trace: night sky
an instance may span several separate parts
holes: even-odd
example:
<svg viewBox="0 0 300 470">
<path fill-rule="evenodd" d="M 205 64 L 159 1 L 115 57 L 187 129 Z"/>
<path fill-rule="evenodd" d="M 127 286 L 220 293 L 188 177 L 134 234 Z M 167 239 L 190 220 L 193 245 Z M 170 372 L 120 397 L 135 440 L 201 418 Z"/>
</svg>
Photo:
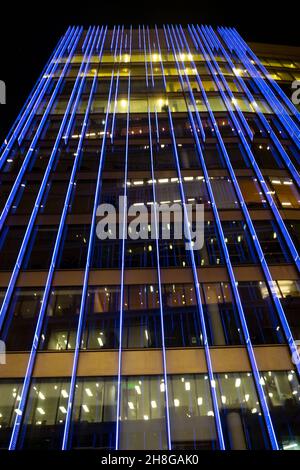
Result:
<svg viewBox="0 0 300 470">
<path fill-rule="evenodd" d="M 194 1 L 184 0 L 180 2 L 150 1 L 141 0 L 137 2 L 106 0 L 65 2 L 45 1 L 37 3 L 27 2 L 20 4 L 11 0 L 6 0 L 5 12 L 1 4 L 0 57 L 0 79 L 5 81 L 7 90 L 7 105 L 0 105 L 0 138 L 2 142 L 44 66 L 59 38 L 70 24 L 74 25 L 105 24 L 111 25 L 118 23 L 125 25 L 175 23 L 185 24 L 195 22 L 205 24 L 231 26 L 235 26 L 246 40 L 300 46 L 299 8 L 295 6 L 297 2 L 283 2 L 281 6 L 275 2 L 245 0 L 238 2 L 223 0 L 221 6 L 216 0 Z"/>
</svg>

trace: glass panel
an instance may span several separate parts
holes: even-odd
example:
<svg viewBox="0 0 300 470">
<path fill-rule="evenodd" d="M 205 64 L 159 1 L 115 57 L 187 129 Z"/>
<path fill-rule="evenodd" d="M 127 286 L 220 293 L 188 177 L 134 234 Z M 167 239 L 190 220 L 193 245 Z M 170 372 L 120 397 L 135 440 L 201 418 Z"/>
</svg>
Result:
<svg viewBox="0 0 300 470">
<path fill-rule="evenodd" d="M 24 449 L 61 449 L 65 418 L 66 418 L 69 392 L 69 382 L 64 379 L 34 379 L 32 382 L 28 400 L 24 415 L 24 420 L 20 435 L 19 448 Z"/>
<path fill-rule="evenodd" d="M 280 448 L 284 450 L 300 450 L 300 423 L 299 419 L 300 405 L 300 386 L 295 371 L 269 371 L 263 373 L 264 385 L 273 424 L 276 435 Z"/>
<path fill-rule="evenodd" d="M 15 411 L 18 407 L 22 386 L 22 380 L 7 380 L 1 379 L 0 384 L 0 449 L 7 449 L 9 445 L 11 434 L 15 419 L 16 415 Z"/>
<path fill-rule="evenodd" d="M 165 386 L 163 380 L 160 376 L 143 377 L 138 376 L 134 377 L 122 377 L 121 392 L 121 411 L 120 434 L 120 450 L 155 449 L 167 449 L 166 429 L 165 406 Z"/>
<path fill-rule="evenodd" d="M 179 450 L 197 449 L 200 450 L 214 450 L 218 448 L 217 436 L 216 432 L 213 409 L 207 376 L 192 374 L 194 375 L 174 376 L 168 376 L 168 384 L 170 415 L 172 445 L 172 449 Z"/>
<path fill-rule="evenodd" d="M 71 437 L 71 448 L 95 448 L 104 450 L 111 449 L 115 449 L 116 431 L 117 386 L 117 379 L 113 378 L 79 378 L 77 380 L 73 412 L 73 420 L 70 433 Z"/>
<path fill-rule="evenodd" d="M 33 289 L 19 288 L 14 291 L 7 313 L 2 331 L 1 338 L 5 343 L 7 351 L 27 351 L 31 349 L 36 325 L 37 316 L 39 312 L 43 294 L 43 291 L 39 289 Z"/>
<path fill-rule="evenodd" d="M 266 433 L 265 425 L 263 419 L 256 391 L 251 373 L 229 373 L 227 374 L 216 374 L 218 378 L 217 389 L 219 407 L 226 449 L 239 450 L 246 450 L 267 449 L 270 447 Z"/>
<path fill-rule="evenodd" d="M 244 311 L 252 344 L 263 344 L 284 343 L 284 338 L 283 333 L 272 301 L 267 287 L 266 283 L 261 281 L 252 281 L 248 282 L 238 282 L 238 288 Z"/>
<path fill-rule="evenodd" d="M 75 344 L 78 320 L 80 309 L 82 289 L 66 288 L 54 288 L 51 292 L 48 304 L 39 346 L 40 349 L 53 350 L 57 351 L 75 348 Z"/>
</svg>

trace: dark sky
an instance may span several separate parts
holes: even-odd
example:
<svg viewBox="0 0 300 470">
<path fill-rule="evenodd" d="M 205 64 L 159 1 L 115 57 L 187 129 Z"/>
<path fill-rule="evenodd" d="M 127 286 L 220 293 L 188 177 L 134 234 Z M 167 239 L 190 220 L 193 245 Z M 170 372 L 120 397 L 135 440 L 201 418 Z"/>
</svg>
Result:
<svg viewBox="0 0 300 470">
<path fill-rule="evenodd" d="M 0 105 L 0 137 L 2 141 L 24 102 L 58 40 L 70 24 L 111 24 L 118 23 L 132 25 L 140 23 L 150 24 L 177 23 L 185 24 L 191 22 L 206 24 L 232 26 L 236 27 L 246 40 L 300 46 L 299 21 L 299 12 L 294 2 L 283 2 L 280 6 L 274 1 L 270 2 L 251 0 L 244 0 L 237 2 L 223 0 L 220 6 L 216 0 L 184 0 L 180 2 L 140 0 L 134 4 L 130 1 L 98 0 L 91 2 L 87 0 L 68 2 L 50 0 L 37 3 L 26 1 L 21 4 L 10 0 L 5 0 L 5 11 L 1 3 L 0 58 L 0 79 L 5 81 L 7 90 L 7 105 Z"/>
</svg>

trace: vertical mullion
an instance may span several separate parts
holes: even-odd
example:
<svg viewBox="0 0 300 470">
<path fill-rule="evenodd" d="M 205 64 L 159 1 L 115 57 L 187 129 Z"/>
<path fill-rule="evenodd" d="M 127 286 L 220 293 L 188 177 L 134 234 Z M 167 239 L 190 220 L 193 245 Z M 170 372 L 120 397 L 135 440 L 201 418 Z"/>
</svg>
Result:
<svg viewBox="0 0 300 470">
<path fill-rule="evenodd" d="M 119 235 L 122 228 L 122 238 L 121 261 L 120 307 L 119 326 L 119 337 L 118 360 L 117 396 L 116 425 L 116 436 L 115 449 L 119 451 L 121 412 L 121 388 L 122 366 L 122 352 L 123 330 L 124 299 L 124 283 L 125 261 L 125 250 L 127 226 L 127 188 L 128 166 L 129 131 L 130 113 L 130 103 L 131 81 L 131 71 L 129 71 L 128 81 L 127 106 L 127 114 L 125 152 L 124 182 L 124 201 L 121 230 L 119 226 Z M 132 41 L 132 27 L 130 27 L 129 61 L 131 61 Z"/>
<path fill-rule="evenodd" d="M 157 221 L 157 212 L 156 193 L 155 186 L 156 182 L 155 178 L 153 158 L 152 137 L 151 120 L 151 116 L 149 106 L 148 109 L 148 122 L 149 142 L 150 154 L 152 187 L 153 193 L 153 208 L 155 235 L 156 251 L 157 265 L 158 287 L 159 294 L 160 314 L 162 345 L 163 371 L 164 380 L 165 386 L 165 398 L 167 433 L 167 441 L 169 451 L 172 447 L 171 438 L 170 418 L 168 389 L 167 366 L 166 351 L 165 340 L 164 317 L 163 302 L 161 280 L 160 255 L 159 254 L 159 221 Z M 152 230 L 151 235 L 152 237 Z"/>
</svg>

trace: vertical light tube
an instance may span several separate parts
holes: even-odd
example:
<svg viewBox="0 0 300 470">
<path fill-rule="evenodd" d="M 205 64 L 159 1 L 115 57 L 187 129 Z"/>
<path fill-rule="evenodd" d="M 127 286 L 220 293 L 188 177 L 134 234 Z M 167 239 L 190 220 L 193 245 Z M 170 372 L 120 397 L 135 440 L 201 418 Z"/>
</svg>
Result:
<svg viewBox="0 0 300 470">
<path fill-rule="evenodd" d="M 260 400 L 261 406 L 267 429 L 272 449 L 278 450 L 278 445 L 265 396 L 262 386 L 251 341 L 238 290 L 225 239 L 214 196 L 209 177 L 194 123 L 191 113 L 189 111 L 190 120 L 192 127 L 200 161 L 207 187 L 210 199 L 212 204 L 211 204 L 219 234 L 219 235 L 223 250 L 227 269 L 231 283 L 231 287 L 233 292 L 239 315 L 244 337 L 249 359 L 251 366 L 256 386 Z M 215 119 L 213 119 L 213 123 L 215 123 Z"/>
<path fill-rule="evenodd" d="M 68 440 L 72 416 L 75 391 L 76 379 L 83 329 L 87 294 L 91 260 L 95 236 L 96 215 L 101 185 L 101 180 L 104 158 L 108 124 L 108 120 L 110 112 L 110 108 L 112 91 L 112 87 L 114 79 L 114 74 L 112 70 L 110 86 L 107 105 L 107 109 L 104 127 L 104 130 L 97 177 L 97 182 L 92 217 L 90 233 L 88 245 L 88 250 L 83 285 L 82 295 L 77 330 L 71 378 L 69 395 L 65 425 L 62 446 L 62 450 L 67 450 L 69 444 Z"/>
<path fill-rule="evenodd" d="M 220 449 L 225 451 L 225 445 L 219 410 L 215 386 L 216 382 L 214 377 L 208 341 L 207 333 L 204 316 L 197 270 L 193 251 L 191 248 L 190 254 L 196 297 L 197 295 L 197 304 L 203 339 L 204 348 L 209 379 L 210 389 L 213 407 L 218 439 Z M 173 150 L 178 177 L 181 197 L 184 213 L 185 226 L 188 232 L 188 241 L 191 246 L 191 235 L 189 227 L 189 222 L 186 207 L 186 198 L 182 182 L 182 178 L 177 148 L 171 112 L 170 108 L 168 108 L 168 112 L 172 139 Z"/>
<path fill-rule="evenodd" d="M 1 147 L 0 151 L 2 152 L 0 159 L 0 169 L 1 169 L 24 124 L 25 120 L 32 114 L 32 107 L 40 98 L 42 99 L 48 87 L 44 87 L 51 75 L 57 68 L 57 60 L 66 49 L 69 42 L 74 33 L 74 28 L 69 27 L 61 40 L 59 41 L 57 46 L 40 76 L 26 102 L 18 116 L 9 133 Z"/>
<path fill-rule="evenodd" d="M 16 447 L 23 417 L 29 389 L 36 351 L 38 344 L 38 338 L 35 334 L 33 341 L 33 346 L 30 354 L 22 389 L 20 402 L 19 403 L 18 412 L 15 419 L 12 433 L 9 446 L 9 450 L 14 450 Z M 8 301 L 9 301 L 20 269 L 22 257 L 23 257 L 25 249 L 34 221 L 39 205 L 35 204 L 30 221 L 32 222 L 28 226 L 18 257 L 5 297 L 0 313 L 1 317 L 1 327 L 3 323 L 4 316 L 8 306 Z M 67 64 L 71 60 L 77 44 L 81 35 L 81 31 L 80 29 L 77 39 L 74 44 L 70 53 Z M 44 177 L 37 199 L 43 193 L 47 179 Z M 51 164 L 49 160 L 49 166 L 51 170 Z"/>
<path fill-rule="evenodd" d="M 128 166 L 129 129 L 130 115 L 130 102 L 131 80 L 131 72 L 129 72 L 128 81 L 128 94 L 127 99 L 128 103 L 127 110 L 126 136 L 125 151 L 124 185 L 124 202 L 122 222 L 122 243 L 121 266 L 121 278 L 120 301 L 119 333 L 118 367 L 117 392 L 116 428 L 116 435 L 115 450 L 119 449 L 121 412 L 121 388 L 122 366 L 122 349 L 123 327 L 123 315 L 124 293 L 125 252 L 125 245 L 127 229 L 127 188 Z M 132 29 L 130 29 L 131 34 L 130 37 L 130 60 L 131 62 L 132 34 Z"/>
<path fill-rule="evenodd" d="M 153 195 L 154 219 L 156 249 L 157 266 L 158 286 L 159 295 L 160 315 L 162 342 L 163 373 L 164 378 L 165 390 L 166 421 L 167 427 L 167 437 L 168 449 L 171 450 L 172 448 L 170 419 L 168 386 L 166 353 L 165 340 L 164 318 L 162 293 L 161 278 L 160 258 L 159 253 L 159 228 L 157 218 L 157 210 L 155 182 L 155 178 L 153 158 L 152 138 L 151 119 L 150 110 L 148 106 L 148 122 L 149 142 L 151 165 L 151 174 Z"/>
<path fill-rule="evenodd" d="M 60 77 L 49 101 L 42 118 L 37 130 L 34 136 L 29 149 L 24 159 L 20 170 L 16 178 L 7 200 L 0 217 L 0 231 L 2 230 L 4 223 L 9 212 L 15 196 L 18 190 L 21 183 L 22 178 L 25 172 L 39 138 L 43 129 L 45 123 L 51 111 L 51 109 L 56 99 L 63 81 L 66 73 L 69 67 L 70 63 L 72 57 L 78 41 L 81 34 L 81 30 L 76 32 L 76 40 L 72 48 L 72 53 L 70 53 L 69 57 L 61 73 Z"/>
<path fill-rule="evenodd" d="M 56 62 L 53 67 L 53 62 L 58 60 L 62 55 L 66 49 L 69 42 L 74 36 L 75 32 L 74 28 L 68 28 L 66 33 L 58 45 L 45 69 L 40 76 L 35 89 L 32 95 L 17 118 L 12 132 L 11 133 L 10 137 L 5 139 L 6 142 L 5 147 L 0 158 L 0 170 L 5 162 L 25 122 L 27 118 L 31 121 L 33 114 L 32 107 L 37 101 L 41 101 L 48 87 L 45 83 L 50 83 L 53 74 L 56 70 L 58 65 Z M 50 77 L 44 78 L 45 74 Z"/>
<path fill-rule="evenodd" d="M 285 239 L 291 255 L 298 271 L 300 271 L 300 259 L 298 253 L 287 229 L 283 221 L 279 211 L 271 195 L 268 187 L 246 139 L 242 130 L 230 106 L 226 95 L 221 88 L 218 77 L 215 74 L 210 62 L 211 60 L 221 77 L 222 73 L 206 42 L 206 48 L 208 52 L 210 59 L 207 63 L 212 75 L 229 113 L 244 147 L 256 175 L 259 181 L 270 208 L 273 213 L 276 220 Z M 205 39 L 198 26 L 197 29 L 205 44 Z M 227 91 L 228 89 L 228 85 L 225 79 L 224 79 L 223 83 Z M 204 49 L 198 37 L 198 42 L 201 50 L 204 51 Z M 194 36 L 198 36 L 196 31 Z"/>
<path fill-rule="evenodd" d="M 0 331 L 1 331 L 5 317 L 7 311 L 14 287 L 16 283 L 24 255 L 35 219 L 41 202 L 54 159 L 59 145 L 69 109 L 69 105 L 71 105 L 72 99 L 71 97 L 57 137 L 50 157 L 49 162 L 38 193 L 36 200 L 23 240 L 12 274 L 10 278 L 8 286 L 0 311 Z M 77 43 L 81 35 L 81 29 L 76 41 L 70 53 L 66 66 L 66 71 L 68 67 L 68 63 L 72 57 Z M 60 78 L 63 79 L 64 75 Z"/>
<path fill-rule="evenodd" d="M 230 57 L 223 46 L 213 29 L 209 27 L 209 32 L 214 39 L 215 37 L 216 49 L 221 51 L 224 57 L 235 76 L 241 87 L 247 96 L 253 108 L 258 116 L 268 135 L 269 135 L 278 151 L 281 156 L 283 162 L 287 169 L 298 186 L 300 186 L 300 178 L 299 174 L 286 151 L 264 115 L 261 111 L 253 96 L 243 78 L 238 74 L 234 74 L 235 67 Z"/>
<path fill-rule="evenodd" d="M 230 30 L 221 28 L 223 29 L 219 29 L 221 35 L 225 42 L 230 48 L 234 49 L 252 78 L 259 88 L 261 92 L 266 98 L 270 106 L 271 106 L 288 133 L 289 133 L 298 149 L 300 149 L 300 131 L 298 127 L 288 114 L 281 103 L 274 94 L 270 87 L 266 83 L 266 82 L 262 77 L 258 75 L 257 71 L 249 59 L 236 34 Z"/>
</svg>

